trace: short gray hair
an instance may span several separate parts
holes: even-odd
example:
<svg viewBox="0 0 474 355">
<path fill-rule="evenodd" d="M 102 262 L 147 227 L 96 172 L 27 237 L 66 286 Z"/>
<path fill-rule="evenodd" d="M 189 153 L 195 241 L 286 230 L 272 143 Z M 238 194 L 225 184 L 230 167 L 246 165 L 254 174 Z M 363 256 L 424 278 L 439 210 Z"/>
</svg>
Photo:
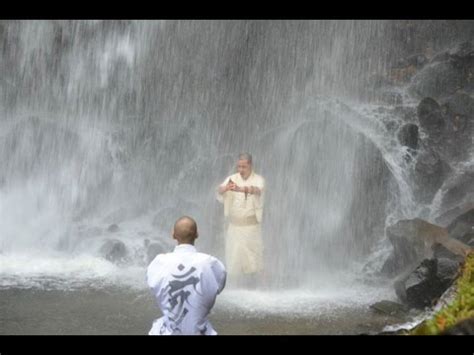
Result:
<svg viewBox="0 0 474 355">
<path fill-rule="evenodd" d="M 238 157 L 238 160 L 246 160 L 250 163 L 248 164 L 252 164 L 252 155 L 249 153 L 240 153 Z"/>
</svg>

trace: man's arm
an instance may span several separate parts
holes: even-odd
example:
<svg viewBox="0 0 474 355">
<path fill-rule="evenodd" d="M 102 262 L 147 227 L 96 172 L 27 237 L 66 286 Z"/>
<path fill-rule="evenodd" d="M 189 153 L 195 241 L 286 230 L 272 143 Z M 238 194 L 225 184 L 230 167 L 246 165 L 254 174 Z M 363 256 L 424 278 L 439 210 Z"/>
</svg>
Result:
<svg viewBox="0 0 474 355">
<path fill-rule="evenodd" d="M 228 191 L 240 192 L 243 193 L 250 194 L 254 194 L 260 196 L 262 192 L 261 188 L 260 188 L 256 186 L 247 186 L 241 187 L 239 186 L 230 179 L 229 180 L 226 185 L 225 182 L 218 187 L 218 193 L 221 195 Z"/>
<path fill-rule="evenodd" d="M 262 192 L 260 188 L 256 186 L 251 186 L 250 189 L 249 193 L 252 194 L 256 194 L 254 195 L 260 196 Z"/>
<path fill-rule="evenodd" d="M 217 294 L 219 294 L 224 288 L 226 284 L 227 273 L 223 263 L 216 258 L 212 258 L 211 269 L 214 275 L 215 281 L 216 279 L 217 289 Z"/>
<path fill-rule="evenodd" d="M 229 190 L 228 185 L 229 184 L 222 186 L 221 184 L 218 188 L 218 193 L 221 194 L 221 195 Z"/>
<path fill-rule="evenodd" d="M 218 193 L 221 195 L 230 190 L 234 191 L 238 188 L 236 184 L 235 184 L 230 178 L 226 184 L 225 182 L 218 187 Z"/>
<path fill-rule="evenodd" d="M 255 186 L 248 186 L 240 187 L 236 185 L 234 186 L 236 187 L 232 190 L 236 192 L 240 192 L 248 194 L 254 194 L 260 196 L 262 191 L 261 190 L 259 187 Z"/>
</svg>

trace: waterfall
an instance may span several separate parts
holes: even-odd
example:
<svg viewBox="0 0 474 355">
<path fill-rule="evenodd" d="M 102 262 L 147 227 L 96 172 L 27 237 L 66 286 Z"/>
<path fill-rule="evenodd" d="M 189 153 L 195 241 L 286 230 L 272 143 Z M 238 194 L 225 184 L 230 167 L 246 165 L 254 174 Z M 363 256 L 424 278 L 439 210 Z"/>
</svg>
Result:
<svg viewBox="0 0 474 355">
<path fill-rule="evenodd" d="M 371 257 L 384 237 L 384 227 L 397 219 L 415 217 L 423 207 L 414 200 L 410 153 L 397 142 L 389 125 L 401 126 L 401 116 L 389 110 L 392 105 L 381 102 L 374 78 L 388 75 L 394 56 L 422 48 L 422 39 L 406 43 L 401 21 L 233 21 L 4 21 L 0 22 L 0 251 L 8 272 L 15 274 L 16 264 L 8 264 L 16 254 L 31 260 L 77 260 L 77 268 L 65 268 L 70 278 L 81 277 L 80 268 L 91 268 L 88 277 L 108 275 L 110 266 L 97 254 L 105 238 L 121 238 L 131 251 L 140 252 L 144 239 L 160 240 L 171 249 L 170 229 L 180 213 L 195 216 L 200 230 L 199 249 L 223 257 L 223 215 L 214 195 L 216 186 L 235 168 L 237 154 L 245 150 L 253 153 L 256 172 L 267 178 L 267 197 L 263 224 L 266 259 L 270 283 L 276 287 L 313 287 L 331 272 L 352 270 L 354 264 Z M 436 50 L 452 38 L 434 21 L 421 24 L 419 30 Z M 106 228 L 115 223 L 121 228 L 114 234 Z"/>
</svg>

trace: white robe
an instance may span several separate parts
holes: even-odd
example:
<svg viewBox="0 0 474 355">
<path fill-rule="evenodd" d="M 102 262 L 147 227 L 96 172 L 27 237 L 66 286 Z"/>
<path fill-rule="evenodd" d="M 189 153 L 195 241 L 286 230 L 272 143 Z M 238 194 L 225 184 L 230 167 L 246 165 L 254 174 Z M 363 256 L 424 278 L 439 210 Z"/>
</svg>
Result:
<svg viewBox="0 0 474 355">
<path fill-rule="evenodd" d="M 215 302 L 216 296 L 223 290 L 226 280 L 226 271 L 223 264 L 213 256 L 197 252 L 194 246 L 189 244 L 182 244 L 175 247 L 173 253 L 158 254 L 147 268 L 147 282 L 153 293 L 163 314 L 161 318 L 155 320 L 148 335 L 213 335 L 217 334 L 207 318 Z"/>
<path fill-rule="evenodd" d="M 221 195 L 217 192 L 217 197 L 218 201 L 224 204 L 224 214 L 229 223 L 226 234 L 225 252 L 226 256 L 226 265 L 229 275 L 238 276 L 244 274 L 250 274 L 262 271 L 263 267 L 263 243 L 261 233 L 261 227 L 263 207 L 265 182 L 263 177 L 253 172 L 245 181 L 238 172 L 226 178 L 220 186 L 226 186 L 230 179 L 240 187 L 251 186 L 257 186 L 261 191 L 260 196 L 255 194 L 248 194 L 246 198 L 243 192 L 228 191 Z"/>
</svg>

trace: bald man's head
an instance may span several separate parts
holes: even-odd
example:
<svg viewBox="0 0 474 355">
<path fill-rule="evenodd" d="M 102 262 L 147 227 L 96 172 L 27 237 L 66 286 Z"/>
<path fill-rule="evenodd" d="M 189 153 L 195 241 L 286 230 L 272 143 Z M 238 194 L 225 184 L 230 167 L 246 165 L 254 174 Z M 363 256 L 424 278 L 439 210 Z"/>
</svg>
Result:
<svg viewBox="0 0 474 355">
<path fill-rule="evenodd" d="M 187 216 L 182 216 L 174 223 L 173 238 L 177 240 L 179 244 L 194 244 L 194 240 L 198 237 L 197 226 L 195 220 Z"/>
</svg>

